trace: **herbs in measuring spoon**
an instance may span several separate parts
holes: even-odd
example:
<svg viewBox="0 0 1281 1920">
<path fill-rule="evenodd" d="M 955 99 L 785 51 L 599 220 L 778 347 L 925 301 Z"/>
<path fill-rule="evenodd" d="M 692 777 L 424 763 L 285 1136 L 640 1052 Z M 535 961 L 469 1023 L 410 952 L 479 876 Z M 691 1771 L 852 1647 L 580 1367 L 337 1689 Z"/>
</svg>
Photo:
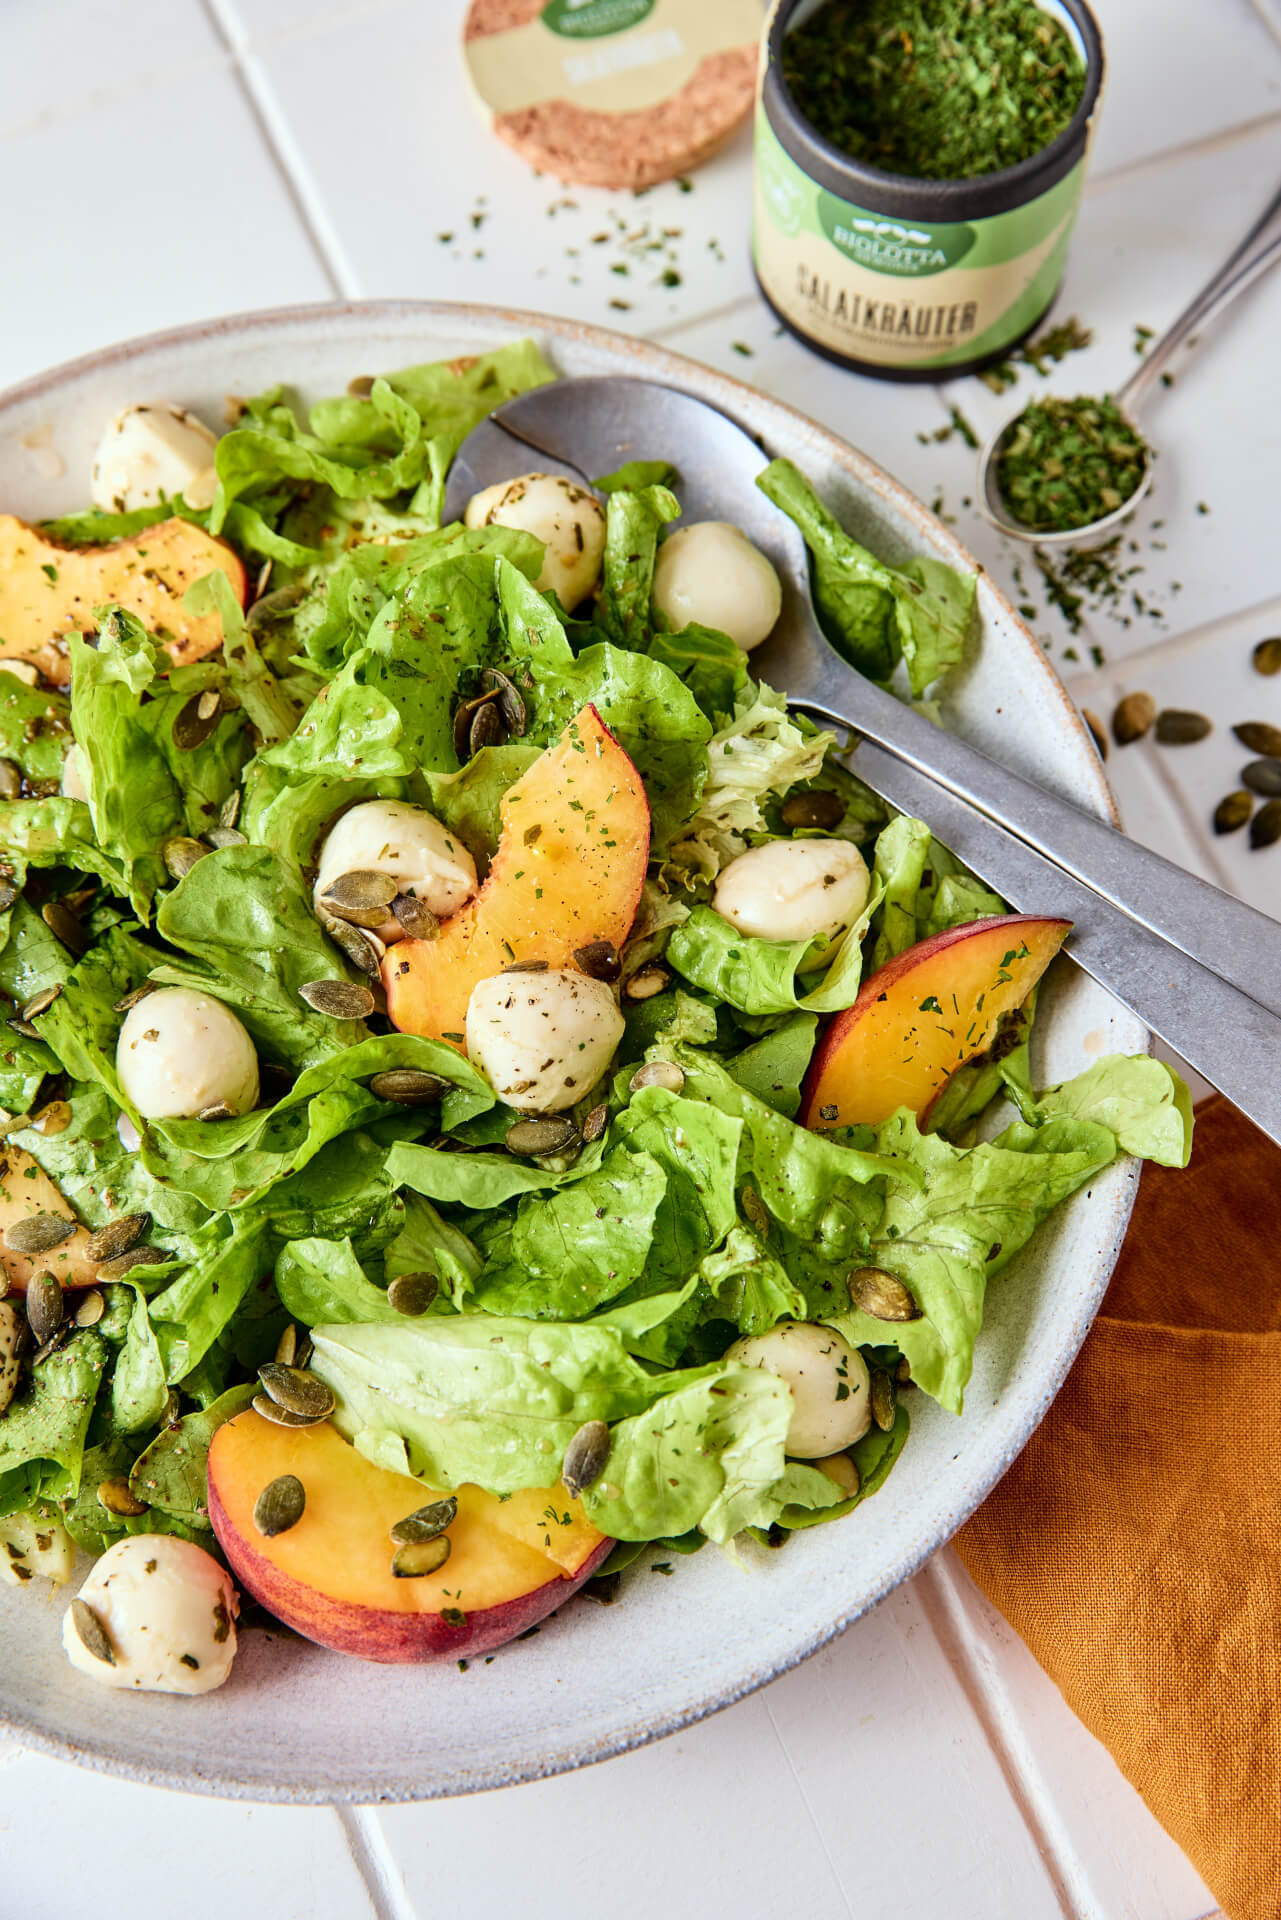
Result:
<svg viewBox="0 0 1281 1920">
<path fill-rule="evenodd" d="M 1145 442 L 1110 399 L 1050 398 L 1029 404 L 1005 432 L 997 457 L 997 481 L 1003 501 L 1015 519 L 1037 532 L 1065 532 L 1092 524 L 1122 506 L 1137 490 L 1144 477 L 1150 453 Z"/>
<path fill-rule="evenodd" d="M 782 56 L 783 76 L 800 111 L 818 133 L 859 162 L 922 179 L 959 179 L 985 175 L 1009 167 L 1039 152 L 1065 129 L 1083 98 L 1085 68 L 1065 29 L 1033 0 L 829 0 L 817 14 L 785 37 Z"/>
</svg>

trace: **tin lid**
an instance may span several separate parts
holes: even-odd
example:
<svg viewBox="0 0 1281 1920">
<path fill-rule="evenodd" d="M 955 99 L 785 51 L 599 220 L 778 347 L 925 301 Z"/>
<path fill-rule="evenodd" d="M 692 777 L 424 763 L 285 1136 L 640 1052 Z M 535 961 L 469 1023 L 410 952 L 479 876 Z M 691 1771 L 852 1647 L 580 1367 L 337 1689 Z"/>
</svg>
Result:
<svg viewBox="0 0 1281 1920">
<path fill-rule="evenodd" d="M 707 157 L 752 108 L 762 13 L 761 0 L 471 0 L 463 27 L 463 58 L 473 97 L 493 129 L 534 167 L 567 182 L 634 190 L 686 172 Z"/>
</svg>

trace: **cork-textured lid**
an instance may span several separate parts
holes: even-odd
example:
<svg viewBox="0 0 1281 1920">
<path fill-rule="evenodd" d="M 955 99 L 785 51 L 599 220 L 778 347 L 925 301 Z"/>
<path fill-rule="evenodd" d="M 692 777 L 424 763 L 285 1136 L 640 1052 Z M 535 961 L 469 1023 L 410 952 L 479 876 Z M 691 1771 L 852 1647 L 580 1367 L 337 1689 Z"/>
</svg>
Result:
<svg viewBox="0 0 1281 1920">
<path fill-rule="evenodd" d="M 471 0 L 463 28 L 463 56 L 472 93 L 495 131 L 534 167 L 569 182 L 619 189 L 637 189 L 686 172 L 710 155 L 752 108 L 763 0 Z"/>
</svg>

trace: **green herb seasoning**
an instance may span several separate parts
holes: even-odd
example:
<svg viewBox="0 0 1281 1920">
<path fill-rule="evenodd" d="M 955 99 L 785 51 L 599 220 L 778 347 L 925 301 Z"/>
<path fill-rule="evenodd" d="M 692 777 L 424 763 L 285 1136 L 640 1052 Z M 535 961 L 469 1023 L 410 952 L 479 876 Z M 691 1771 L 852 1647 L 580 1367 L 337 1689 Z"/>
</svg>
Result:
<svg viewBox="0 0 1281 1920">
<path fill-rule="evenodd" d="M 811 20 L 788 34 L 783 45 L 783 76 L 801 113 L 825 139 L 863 163 L 919 179 L 968 179 L 1006 169 L 1041 151 L 1067 127 L 1084 96 L 1085 68 L 1064 28 L 1031 0 L 830 0 Z"/>
<path fill-rule="evenodd" d="M 1149 455 L 1147 445 L 1110 399 L 1079 398 L 1047 399 L 1030 403 L 1006 431 L 997 460 L 997 481 L 1007 508 L 1024 525 L 1039 532 L 1061 532 L 1083 527 L 1118 509 L 1134 494 L 1143 480 Z"/>
</svg>

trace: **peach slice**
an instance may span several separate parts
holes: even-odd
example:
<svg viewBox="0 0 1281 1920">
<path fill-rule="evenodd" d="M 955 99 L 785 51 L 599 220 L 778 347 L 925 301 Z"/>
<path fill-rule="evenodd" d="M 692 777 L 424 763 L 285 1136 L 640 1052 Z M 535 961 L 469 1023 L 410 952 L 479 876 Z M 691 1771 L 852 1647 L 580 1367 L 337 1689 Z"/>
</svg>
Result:
<svg viewBox="0 0 1281 1920">
<path fill-rule="evenodd" d="M 60 547 L 47 540 L 38 530 L 10 515 L 0 515 L 0 655 L 29 659 L 52 684 L 63 685 L 71 678 L 65 638 L 72 631 L 92 631 L 94 607 L 114 601 L 141 620 L 146 629 L 166 646 L 176 666 L 195 661 L 222 645 L 221 623 L 216 613 L 196 617 L 183 611 L 183 593 L 197 578 L 221 568 L 243 606 L 247 593 L 247 573 L 233 549 L 186 520 L 172 517 L 133 536 L 103 547 Z"/>
<path fill-rule="evenodd" d="M 1058 918 L 1011 915 L 978 920 L 925 939 L 891 959 L 864 983 L 854 1004 L 831 1022 L 812 1061 L 803 1092 L 800 1123 L 814 1129 L 881 1122 L 902 1105 L 922 1116 L 951 1073 L 990 1046 L 1000 1016 L 1023 1003 L 1064 941 L 1072 923 Z"/>
<path fill-rule="evenodd" d="M 504 1500 L 471 1485 L 458 1489 L 458 1512 L 448 1531 L 451 1553 L 439 1572 L 412 1579 L 393 1576 L 390 1526 L 436 1497 L 419 1482 L 367 1462 L 328 1423 L 304 1429 L 281 1429 L 250 1410 L 217 1428 L 208 1455 L 209 1516 L 235 1577 L 278 1619 L 323 1646 L 376 1662 L 428 1662 L 489 1652 L 544 1619 L 597 1570 L 614 1544 L 592 1527 L 562 1486 L 516 1492 Z M 262 1489 L 281 1474 L 296 1474 L 307 1494 L 303 1517 L 287 1532 L 264 1538 L 254 1526 L 253 1508 Z"/>
<path fill-rule="evenodd" d="M 640 775 L 593 705 L 587 705 L 503 798 L 501 836 L 487 879 L 477 895 L 441 925 L 438 939 L 399 941 L 382 965 L 389 1017 L 399 1030 L 446 1041 L 463 1050 L 466 1009 L 475 985 L 519 961 L 540 960 L 555 968 L 573 965 L 575 950 L 601 939 L 621 948 L 632 926 L 645 877 L 650 837 L 649 809 Z"/>
<path fill-rule="evenodd" d="M 3 1236 L 19 1220 L 41 1212 L 74 1219 L 74 1212 L 60 1191 L 31 1155 L 9 1142 L 0 1142 L 0 1262 L 10 1290 L 24 1293 L 33 1275 L 40 1270 L 53 1273 L 65 1288 L 86 1288 L 96 1284 L 97 1266 L 87 1258 L 88 1229 L 78 1222 L 74 1234 L 61 1245 L 46 1253 L 29 1255 L 15 1251 L 3 1244 Z"/>
</svg>

